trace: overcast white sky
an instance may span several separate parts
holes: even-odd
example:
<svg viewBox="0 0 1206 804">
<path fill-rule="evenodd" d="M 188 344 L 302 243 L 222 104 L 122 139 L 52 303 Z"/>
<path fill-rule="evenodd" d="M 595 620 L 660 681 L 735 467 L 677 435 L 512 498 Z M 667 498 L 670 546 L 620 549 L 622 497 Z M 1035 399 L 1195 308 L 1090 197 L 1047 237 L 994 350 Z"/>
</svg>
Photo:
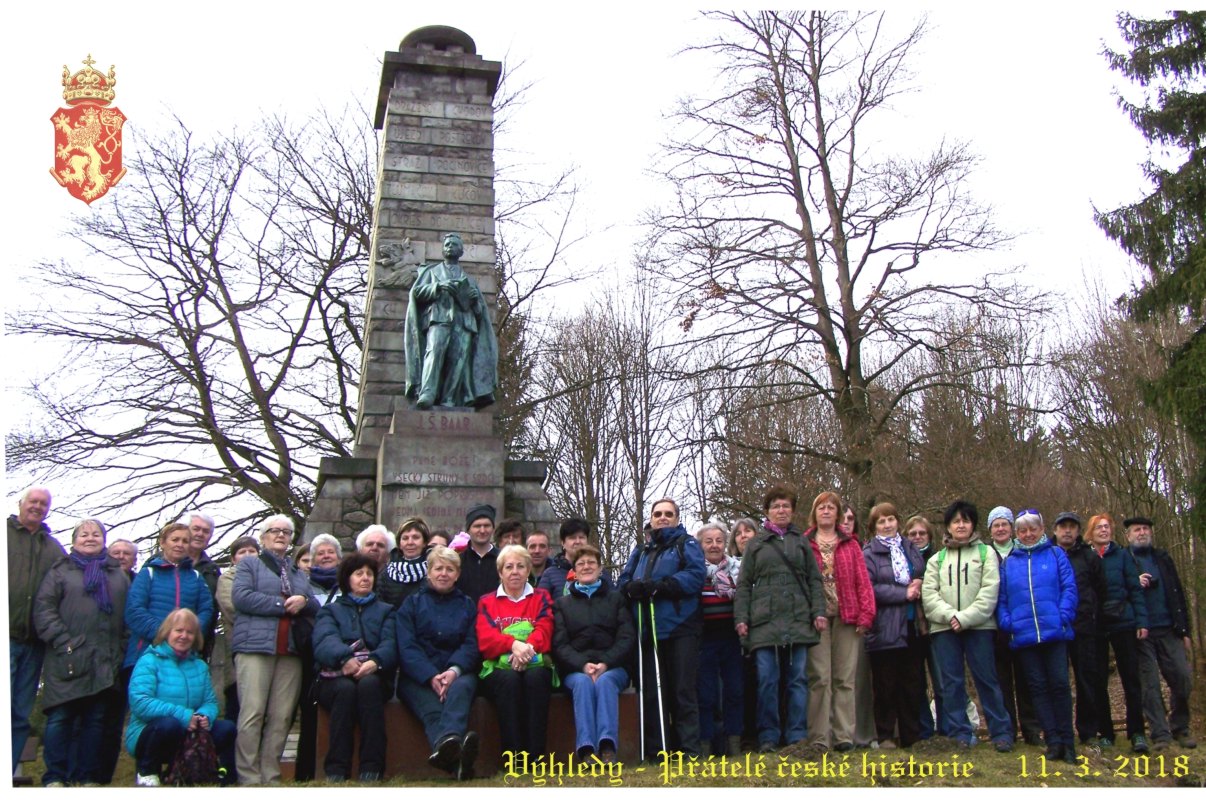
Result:
<svg viewBox="0 0 1206 804">
<path fill-rule="evenodd" d="M 553 169 L 570 163 L 579 166 L 584 220 L 608 233 L 582 245 L 573 257 L 590 268 L 627 264 L 636 233 L 635 220 L 661 189 L 646 175 L 674 101 L 708 77 L 703 62 L 674 53 L 706 32 L 693 11 L 679 4 L 594 4 L 590 12 L 566 7 L 532 10 L 494 4 L 347 1 L 330 4 L 241 3 L 38 5 L 31 10 L 7 11 L 0 49 L 6 85 L 3 190 L 0 201 L 4 254 L 3 304 L 18 305 L 38 293 L 36 283 L 19 284 L 15 278 L 37 259 L 70 254 L 71 244 L 60 236 L 72 215 L 90 213 L 48 175 L 53 158 L 50 117 L 61 104 L 60 76 L 64 63 L 74 72 L 90 52 L 101 70 L 117 65 L 117 105 L 127 114 L 126 149 L 136 148 L 140 132 L 166 125 L 173 114 L 195 129 L 249 127 L 264 113 L 303 113 L 316 106 L 375 101 L 383 51 L 394 50 L 409 31 L 427 24 L 450 24 L 471 34 L 484 58 L 525 63 L 522 76 L 536 83 L 505 144 L 527 153 L 524 160 Z M 1092 203 L 1107 209 L 1139 196 L 1145 144 L 1114 104 L 1115 78 L 1100 55 L 1103 40 L 1117 42 L 1112 12 L 998 4 L 988 11 L 943 6 L 929 14 L 932 31 L 913 62 L 917 92 L 898 100 L 899 128 L 888 145 L 901 152 L 920 153 L 942 137 L 967 140 L 984 159 L 974 184 L 978 196 L 994 205 L 1001 226 L 1019 235 L 1011 248 L 987 257 L 985 267 L 1014 267 L 1039 286 L 1075 294 L 1085 273 L 1100 274 L 1113 296 L 1125 290 L 1132 269 L 1092 223 Z M 11 387 L 40 369 L 5 349 L 5 374 Z M 5 416 L 21 414 L 10 392 Z M 902 22 L 916 15 L 916 10 L 901 10 Z"/>
</svg>

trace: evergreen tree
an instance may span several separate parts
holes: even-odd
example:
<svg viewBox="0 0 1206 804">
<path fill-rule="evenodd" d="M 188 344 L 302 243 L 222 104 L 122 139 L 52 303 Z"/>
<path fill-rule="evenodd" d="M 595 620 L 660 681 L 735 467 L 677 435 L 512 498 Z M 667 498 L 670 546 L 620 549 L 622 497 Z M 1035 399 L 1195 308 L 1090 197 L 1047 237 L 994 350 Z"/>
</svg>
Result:
<svg viewBox="0 0 1206 804">
<path fill-rule="evenodd" d="M 1152 146 L 1154 152 L 1143 168 L 1154 188 L 1148 196 L 1135 203 L 1095 216 L 1099 226 L 1150 273 L 1149 279 L 1128 302 L 1131 315 L 1141 321 L 1166 312 L 1185 317 L 1199 325 L 1195 332 L 1171 354 L 1167 371 L 1148 387 L 1147 402 L 1182 425 L 1198 450 L 1198 468 L 1194 484 L 1194 530 L 1201 536 L 1206 530 L 1206 465 L 1201 458 L 1206 455 L 1206 325 L 1203 321 L 1206 294 L 1206 12 L 1173 11 L 1164 19 L 1139 19 L 1122 12 L 1117 20 L 1130 53 L 1105 52 L 1112 67 L 1145 89 L 1142 104 L 1120 99 L 1120 105 Z M 1174 170 L 1166 166 L 1180 161 Z"/>
</svg>

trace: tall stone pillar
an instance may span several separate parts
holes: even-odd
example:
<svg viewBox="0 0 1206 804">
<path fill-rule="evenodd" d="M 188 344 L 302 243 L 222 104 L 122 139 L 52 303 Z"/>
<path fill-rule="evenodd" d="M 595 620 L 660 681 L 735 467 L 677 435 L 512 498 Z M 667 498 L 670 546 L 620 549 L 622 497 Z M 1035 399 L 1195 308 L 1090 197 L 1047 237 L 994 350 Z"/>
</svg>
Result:
<svg viewBox="0 0 1206 804">
<path fill-rule="evenodd" d="M 360 394 L 353 459 L 325 459 L 320 467 L 319 494 L 304 534 L 307 540 L 324 531 L 345 539 L 373 520 L 394 529 L 402 516 L 421 515 L 433 526 L 460 531 L 465 511 L 480 502 L 493 504 L 501 517 L 511 516 L 547 529 L 555 526 L 553 512 L 541 485 L 546 471 L 542 463 L 509 461 L 489 408 L 479 411 L 456 409 L 415 410 L 404 394 L 406 378 L 404 338 L 409 292 L 421 264 L 442 261 L 442 239 L 447 232 L 459 232 L 466 248 L 460 264 L 482 289 L 493 320 L 497 320 L 494 225 L 493 100 L 503 65 L 478 56 L 472 38 L 453 27 L 433 26 L 416 30 L 403 39 L 398 51 L 385 53 L 374 126 L 382 132 L 374 210 L 373 261 L 368 280 Z M 366 485 L 372 482 L 373 500 L 366 499 Z"/>
</svg>

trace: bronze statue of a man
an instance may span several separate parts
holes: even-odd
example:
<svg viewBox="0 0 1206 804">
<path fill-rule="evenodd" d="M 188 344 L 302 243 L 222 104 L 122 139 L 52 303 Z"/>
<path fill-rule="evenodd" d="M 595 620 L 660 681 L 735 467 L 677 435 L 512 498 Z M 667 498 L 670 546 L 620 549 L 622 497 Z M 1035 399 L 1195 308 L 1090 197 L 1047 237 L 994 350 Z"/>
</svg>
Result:
<svg viewBox="0 0 1206 804">
<path fill-rule="evenodd" d="M 476 282 L 462 270 L 459 261 L 465 250 L 462 239 L 457 233 L 449 233 L 443 239 L 444 261 L 422 266 L 410 291 L 405 334 L 405 351 L 407 372 L 406 397 L 415 400 L 417 409 L 428 409 L 436 405 L 443 407 L 480 407 L 493 403 L 497 374 L 497 344 L 488 307 Z"/>
</svg>

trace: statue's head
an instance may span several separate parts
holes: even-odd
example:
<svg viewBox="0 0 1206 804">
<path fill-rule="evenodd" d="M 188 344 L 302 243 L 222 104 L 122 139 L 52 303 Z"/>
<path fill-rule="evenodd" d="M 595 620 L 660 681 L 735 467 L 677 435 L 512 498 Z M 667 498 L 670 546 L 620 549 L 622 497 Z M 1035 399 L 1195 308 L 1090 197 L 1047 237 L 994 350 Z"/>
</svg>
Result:
<svg viewBox="0 0 1206 804">
<path fill-rule="evenodd" d="M 445 259 L 458 260 L 464 253 L 464 247 L 461 235 L 454 233 L 445 234 L 443 241 L 443 254 Z"/>
</svg>

